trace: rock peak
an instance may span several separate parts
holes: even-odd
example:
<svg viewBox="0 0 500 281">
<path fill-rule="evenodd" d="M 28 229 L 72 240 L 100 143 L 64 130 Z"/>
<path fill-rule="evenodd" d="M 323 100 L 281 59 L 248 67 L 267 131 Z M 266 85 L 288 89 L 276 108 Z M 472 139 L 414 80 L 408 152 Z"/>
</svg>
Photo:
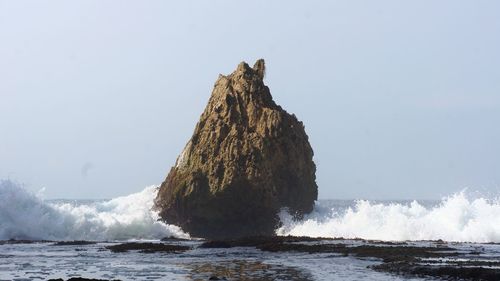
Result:
<svg viewBox="0 0 500 281">
<path fill-rule="evenodd" d="M 243 61 L 239 63 L 235 72 L 240 72 L 245 73 L 251 70 L 251 69 L 247 63 Z"/>
<path fill-rule="evenodd" d="M 232 74 L 233 75 L 237 73 L 250 74 L 257 74 L 258 78 L 259 77 L 262 81 L 265 75 L 265 63 L 264 59 L 258 59 L 255 63 L 252 69 L 247 63 L 243 61 L 239 63 L 236 69 Z"/>
<path fill-rule="evenodd" d="M 253 68 L 256 73 L 257 71 L 257 75 L 261 78 L 259 79 L 263 79 L 265 75 L 265 63 L 264 59 L 260 59 L 256 61 Z"/>
<path fill-rule="evenodd" d="M 257 108 L 279 108 L 279 106 L 274 102 L 268 87 L 264 84 L 263 79 L 265 72 L 265 63 L 263 59 L 258 59 L 252 69 L 246 62 L 239 63 L 235 71 L 227 75 L 220 75 L 216 83 L 208 104 L 203 115 L 207 116 L 216 111 L 222 115 L 226 112 L 233 113 L 237 110 L 239 116 L 255 115 L 250 113 Z"/>
</svg>

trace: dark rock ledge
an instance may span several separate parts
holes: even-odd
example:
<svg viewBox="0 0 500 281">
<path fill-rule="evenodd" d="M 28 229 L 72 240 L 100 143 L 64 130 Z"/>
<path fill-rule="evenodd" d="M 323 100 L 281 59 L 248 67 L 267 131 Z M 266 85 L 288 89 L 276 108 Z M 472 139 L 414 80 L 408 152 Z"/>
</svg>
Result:
<svg viewBox="0 0 500 281">
<path fill-rule="evenodd" d="M 148 242 L 146 243 L 134 242 L 129 242 L 131 243 L 126 243 L 115 245 L 105 247 L 111 251 L 117 253 L 121 252 L 134 251 L 138 251 L 142 253 L 154 253 L 158 252 L 173 253 L 180 253 L 192 249 L 187 246 L 178 245 L 174 245 L 159 243 L 152 243 Z"/>
<path fill-rule="evenodd" d="M 430 246 L 418 246 L 413 243 L 403 242 L 390 242 L 363 240 L 359 239 L 354 241 L 363 243 L 352 244 L 353 240 L 284 236 L 282 237 L 259 237 L 205 242 L 199 247 L 208 248 L 254 247 L 263 251 L 274 252 L 298 252 L 311 254 L 316 253 L 331 253 L 346 256 L 350 255 L 359 258 L 375 258 L 381 260 L 381 264 L 369 267 L 375 270 L 404 276 L 435 277 L 450 280 L 473 280 L 496 281 L 500 280 L 500 259 L 485 261 L 480 257 L 481 253 L 474 249 L 467 251 L 455 249 L 453 242 L 449 244 L 443 241 L 425 241 Z"/>
</svg>

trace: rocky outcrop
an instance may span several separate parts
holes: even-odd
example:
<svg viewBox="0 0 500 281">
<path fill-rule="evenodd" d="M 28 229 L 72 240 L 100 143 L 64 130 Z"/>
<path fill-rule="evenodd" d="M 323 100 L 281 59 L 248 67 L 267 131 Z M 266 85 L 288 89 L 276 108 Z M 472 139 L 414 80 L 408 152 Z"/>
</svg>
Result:
<svg viewBox="0 0 500 281">
<path fill-rule="evenodd" d="M 160 188 L 155 203 L 161 217 L 169 223 L 178 225 L 195 237 L 216 238 L 229 238 L 258 235 L 273 235 L 279 224 L 278 211 L 284 207 L 297 216 L 310 212 L 317 197 L 317 186 L 315 180 L 315 165 L 313 161 L 313 151 L 310 145 L 302 123 L 293 115 L 289 114 L 274 102 L 268 87 L 264 85 L 265 65 L 264 60 L 258 60 L 252 68 L 242 61 L 231 75 L 219 75 L 208 103 L 190 139 Z"/>
</svg>

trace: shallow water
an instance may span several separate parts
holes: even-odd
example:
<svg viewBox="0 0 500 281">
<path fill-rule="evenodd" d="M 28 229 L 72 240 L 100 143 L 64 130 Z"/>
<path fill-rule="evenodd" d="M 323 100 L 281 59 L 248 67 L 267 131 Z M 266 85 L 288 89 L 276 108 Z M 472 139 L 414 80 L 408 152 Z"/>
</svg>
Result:
<svg viewBox="0 0 500 281">
<path fill-rule="evenodd" d="M 90 245 L 55 246 L 52 242 L 25 244 L 8 244 L 0 245 L 0 280 L 44 280 L 52 278 L 64 278 L 77 277 L 130 280 L 207 280 L 212 276 L 225 277 L 229 280 L 427 280 L 425 279 L 407 278 L 374 271 L 366 267 L 380 263 L 378 259 L 367 258 L 363 259 L 335 254 L 309 254 L 288 252 L 278 253 L 263 252 L 254 248 L 204 249 L 196 247 L 202 243 L 199 241 L 179 241 L 174 243 L 191 246 L 193 249 L 181 254 L 165 253 L 153 253 L 149 254 L 137 252 L 114 253 L 104 248 L 115 243 L 104 242 Z M 488 253 L 496 259 L 500 256 L 500 245 L 474 245 L 474 247 L 491 247 Z M 355 245 L 369 242 L 351 241 L 341 241 Z M 459 244 L 457 248 L 464 247 L 468 249 L 471 245 Z M 419 242 L 424 246 L 426 242 Z"/>
</svg>

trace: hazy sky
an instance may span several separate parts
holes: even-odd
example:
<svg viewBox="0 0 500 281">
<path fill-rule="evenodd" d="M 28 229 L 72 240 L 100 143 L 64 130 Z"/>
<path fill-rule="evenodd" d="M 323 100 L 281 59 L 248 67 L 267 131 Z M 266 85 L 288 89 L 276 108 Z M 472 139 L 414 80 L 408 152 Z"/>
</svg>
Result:
<svg viewBox="0 0 500 281">
<path fill-rule="evenodd" d="M 0 178 L 16 180 L 35 192 L 45 187 L 45 198 L 109 198 L 142 190 L 144 186 L 161 183 L 193 131 L 219 73 L 229 74 L 242 59 L 252 64 L 258 58 L 265 58 L 267 66 L 266 83 L 270 88 L 276 102 L 304 122 L 314 150 L 320 198 L 366 198 L 370 199 L 439 198 L 465 188 L 500 194 L 500 1 L 238 1 L 0 1 Z"/>
</svg>

